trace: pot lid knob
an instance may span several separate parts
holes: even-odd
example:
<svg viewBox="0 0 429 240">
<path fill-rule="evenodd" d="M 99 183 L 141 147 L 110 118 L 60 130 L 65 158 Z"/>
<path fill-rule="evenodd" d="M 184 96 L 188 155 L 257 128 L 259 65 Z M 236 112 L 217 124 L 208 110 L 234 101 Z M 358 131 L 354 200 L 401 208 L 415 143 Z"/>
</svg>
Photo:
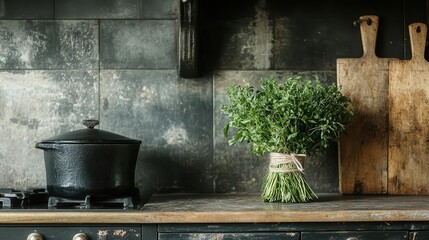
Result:
<svg viewBox="0 0 429 240">
<path fill-rule="evenodd" d="M 94 119 L 86 119 L 88 120 L 83 120 L 83 124 L 88 128 L 92 129 L 99 124 L 99 121 Z"/>
</svg>

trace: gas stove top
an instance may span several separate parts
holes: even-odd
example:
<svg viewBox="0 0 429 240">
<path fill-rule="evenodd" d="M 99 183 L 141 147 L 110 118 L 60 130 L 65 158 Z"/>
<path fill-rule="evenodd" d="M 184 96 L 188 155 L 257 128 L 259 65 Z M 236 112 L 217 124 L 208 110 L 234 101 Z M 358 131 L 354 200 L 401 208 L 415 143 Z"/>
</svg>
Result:
<svg viewBox="0 0 429 240">
<path fill-rule="evenodd" d="M 129 196 L 122 196 L 118 197 L 89 195 L 82 199 L 71 199 L 53 196 L 52 196 L 44 189 L 38 189 L 18 190 L 6 188 L 7 189 L 0 189 L 0 209 L 133 209 L 137 208 L 138 202 L 138 188 Z"/>
<path fill-rule="evenodd" d="M 8 189 L 0 189 L 0 203 L 2 209 L 25 209 L 35 207 L 40 208 L 43 203 L 48 201 L 49 196 L 45 189 L 32 189 L 23 191 L 19 191 L 14 189 Z M 47 209 L 47 204 L 46 207 Z"/>
</svg>

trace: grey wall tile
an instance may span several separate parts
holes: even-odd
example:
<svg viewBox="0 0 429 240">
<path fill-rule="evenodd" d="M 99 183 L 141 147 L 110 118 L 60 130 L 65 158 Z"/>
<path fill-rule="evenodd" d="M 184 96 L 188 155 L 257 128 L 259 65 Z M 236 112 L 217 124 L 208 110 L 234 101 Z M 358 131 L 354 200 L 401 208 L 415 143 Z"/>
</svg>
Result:
<svg viewBox="0 0 429 240">
<path fill-rule="evenodd" d="M 178 16 L 180 1 L 181 0 L 165 0 L 161 1 L 157 0 L 142 0 L 142 18 L 145 19 L 176 19 Z"/>
<path fill-rule="evenodd" d="M 336 70 L 336 59 L 342 57 L 361 57 L 363 52 L 359 27 L 353 26 L 353 22 L 361 16 L 373 14 L 379 16 L 380 22 L 378 30 L 376 52 L 379 57 L 401 57 L 403 52 L 402 47 L 403 35 L 402 24 L 403 4 L 402 0 L 391 1 L 387 5 L 382 2 L 315 2 L 307 0 L 291 3 L 277 0 L 266 3 L 275 24 L 274 30 L 275 40 L 273 44 L 274 69 L 291 69 L 308 70 L 315 69 Z M 311 3 L 312 7 L 308 8 Z"/>
<path fill-rule="evenodd" d="M 337 57 L 362 57 L 362 46 L 359 28 L 353 26 L 353 22 L 363 15 L 373 14 L 380 16 L 380 22 L 376 52 L 379 57 L 392 57 L 401 58 L 403 54 L 403 10 L 403 0 L 392 1 L 387 5 L 382 2 L 373 3 L 368 1 L 360 2 L 316 2 L 309 0 L 292 2 L 279 0 L 267 1 L 254 1 L 238 0 L 233 2 L 217 1 L 210 1 L 205 3 L 205 10 L 210 10 L 210 14 L 206 16 L 204 25 L 208 36 L 210 56 L 214 69 L 231 70 L 235 69 L 250 70 L 258 69 L 289 70 L 311 70 L 315 69 L 328 70 L 335 70 Z M 421 19 L 426 5 L 421 0 L 412 4 L 419 6 L 420 11 L 411 11 L 413 16 L 420 16 L 413 19 Z M 244 12 L 238 12 L 242 5 L 246 5 Z M 229 6 L 225 10 L 225 5 Z"/>
<path fill-rule="evenodd" d="M 76 69 L 80 68 L 87 69 L 93 69 L 98 68 L 98 25 L 97 21 L 88 21 L 66 20 L 62 21 L 42 20 L 2 20 L 0 23 L 0 69 Z"/>
<path fill-rule="evenodd" d="M 0 0 L 0 19 L 54 19 L 54 0 L 36 0 L 38 1 L 30 0 Z"/>
<path fill-rule="evenodd" d="M 107 20 L 101 21 L 100 38 L 100 49 L 101 67 L 105 69 L 175 69 L 177 65 L 176 40 L 176 25 L 175 21 L 169 20 L 146 20 L 142 21 L 134 20 L 113 21 Z"/>
<path fill-rule="evenodd" d="M 223 129 L 228 121 L 227 116 L 220 111 L 220 105 L 226 103 L 227 99 L 225 94 L 228 87 L 233 84 L 243 84 L 248 83 L 256 87 L 259 80 L 264 77 L 275 76 L 279 78 L 286 78 L 294 74 L 299 74 L 310 77 L 311 75 L 316 74 L 320 77 L 322 82 L 328 84 L 336 81 L 335 72 L 331 71 L 323 72 L 312 71 L 306 72 L 278 71 L 215 71 L 214 77 L 214 164 L 216 192 L 246 191 L 251 192 L 260 192 L 263 179 L 267 171 L 268 164 L 268 160 L 266 156 L 260 157 L 253 156 L 250 152 L 249 145 L 245 143 L 240 143 L 229 147 L 227 140 L 223 134 Z M 334 192 L 338 191 L 338 173 L 336 148 L 336 144 L 325 153 L 314 156 L 310 156 L 306 164 L 305 175 L 309 183 L 316 191 L 329 192 Z"/>
<path fill-rule="evenodd" d="M 256 70 L 264 70 L 273 69 L 273 61 L 274 51 L 273 47 L 274 37 L 274 23 L 271 18 L 266 6 L 268 1 L 237 1 L 225 3 L 226 1 L 207 2 L 203 8 L 208 9 L 208 7 L 211 14 L 207 17 L 204 24 L 210 47 L 210 57 L 213 62 L 214 69 L 231 70 L 237 69 Z"/>
<path fill-rule="evenodd" d="M 140 19 L 140 8 L 141 0 L 55 0 L 55 18 L 60 19 Z"/>
<path fill-rule="evenodd" d="M 207 69 L 234 70 L 214 72 L 215 92 L 213 96 L 212 73 L 206 73 L 202 79 L 179 79 L 176 73 L 177 63 L 176 55 L 177 21 L 179 0 L 36 0 L 0 0 L 0 50 L 0 95 L 0 167 L 5 173 L 0 176 L 0 187 L 24 188 L 44 185 L 43 152 L 34 148 L 35 141 L 63 132 L 81 128 L 80 121 L 88 117 L 97 117 L 101 108 L 101 128 L 143 140 L 137 167 L 136 182 L 139 188 L 148 192 L 152 184 L 156 191 L 221 192 L 259 191 L 268 164 L 267 159 L 251 156 L 247 145 L 228 146 L 222 130 L 227 120 L 219 111 L 219 106 L 225 99 L 224 91 L 227 85 L 246 79 L 251 83 L 268 74 L 284 75 L 296 71 L 326 70 L 320 73 L 327 82 L 335 82 L 335 61 L 337 57 L 360 57 L 362 53 L 359 30 L 351 25 L 360 15 L 373 14 L 381 16 L 376 54 L 380 57 L 397 57 L 406 59 L 409 54 L 409 44 L 405 24 L 418 21 L 426 22 L 426 0 L 420 0 L 405 4 L 402 0 L 394 0 L 387 4 L 366 0 L 355 2 L 317 2 L 306 0 L 296 2 L 277 0 L 200 1 L 202 26 L 201 33 L 203 49 L 201 59 Z M 310 157 L 306 164 L 306 178 L 317 191 L 334 192 L 338 190 L 337 157 L 336 146 L 332 146 L 327 152 Z M 50 69 L 92 69 L 96 71 L 44 71 Z M 98 103 L 98 74 L 101 74 L 101 102 Z M 73 20 L 46 20 L 54 17 Z M 22 72 L 18 69 L 40 69 Z M 75 19 L 106 19 L 100 21 Z M 243 69 L 263 71 L 238 71 Z M 272 69 L 287 70 L 277 72 Z"/>
<path fill-rule="evenodd" d="M 148 191 L 153 187 L 158 192 L 185 191 L 212 192 L 212 177 L 211 173 L 212 161 L 212 87 L 210 79 L 180 79 L 175 70 L 101 70 L 101 128 L 116 132 L 129 137 L 142 140 L 136 172 L 136 183 L 141 191 Z"/>
<path fill-rule="evenodd" d="M 262 22 L 256 21 L 246 22 L 236 21 L 217 23 L 209 34 L 210 38 L 209 39 L 212 47 L 211 52 L 213 64 L 215 69 L 229 70 L 238 69 L 257 70 L 272 69 L 273 61 L 273 55 L 272 51 L 273 45 L 273 33 L 271 28 L 272 22 L 268 20 Z"/>
<path fill-rule="evenodd" d="M 199 1 L 201 8 L 204 13 L 204 18 L 212 20 L 235 21 L 251 22 L 254 19 L 256 10 L 255 7 L 265 6 L 267 2 L 266 0 L 237 0 L 233 1 L 227 0 L 217 0 L 215 1 Z"/>
<path fill-rule="evenodd" d="M 0 168 L 2 172 L 0 176 L 0 187 L 22 189 L 46 186 L 46 181 L 43 151 L 35 148 L 35 142 L 69 131 L 84 128 L 80 123 L 82 119 L 98 117 L 98 73 L 94 71 L 40 71 L 36 70 L 28 71 L 16 70 L 12 71 L 0 71 Z"/>
</svg>

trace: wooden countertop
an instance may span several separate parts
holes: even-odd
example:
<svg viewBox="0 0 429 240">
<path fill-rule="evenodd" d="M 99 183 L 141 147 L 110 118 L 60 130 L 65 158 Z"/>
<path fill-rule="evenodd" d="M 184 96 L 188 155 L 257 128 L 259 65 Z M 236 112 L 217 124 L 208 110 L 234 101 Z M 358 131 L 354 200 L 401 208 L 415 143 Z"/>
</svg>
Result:
<svg viewBox="0 0 429 240">
<path fill-rule="evenodd" d="M 0 223 L 4 224 L 49 223 L 64 224 L 77 223 L 92 223 L 96 224 L 117 223 L 137 224 L 158 223 L 256 223 L 299 222 L 363 222 L 418 221 L 429 221 L 429 196 L 348 195 L 332 194 L 318 194 L 319 198 L 313 202 L 301 204 L 267 203 L 261 202 L 259 195 L 255 194 L 172 194 L 166 195 L 154 195 L 141 209 L 125 210 L 0 210 Z"/>
</svg>

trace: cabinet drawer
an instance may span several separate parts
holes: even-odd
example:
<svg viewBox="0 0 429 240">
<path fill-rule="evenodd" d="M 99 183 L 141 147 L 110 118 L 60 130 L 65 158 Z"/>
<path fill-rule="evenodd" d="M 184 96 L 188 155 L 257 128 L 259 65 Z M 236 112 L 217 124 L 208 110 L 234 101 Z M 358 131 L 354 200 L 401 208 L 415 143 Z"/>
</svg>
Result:
<svg viewBox="0 0 429 240">
<path fill-rule="evenodd" d="M 299 240 L 301 235 L 297 232 L 277 232 L 275 233 L 160 233 L 158 240 L 194 240 L 196 239 L 201 240 L 210 240 L 214 239 L 219 240 Z"/>
<path fill-rule="evenodd" d="M 85 234 L 89 240 L 141 240 L 141 226 L 69 226 L 71 225 L 61 226 L 56 225 L 54 226 L 4 226 L 0 227 L 0 240 L 26 240 L 29 235 L 33 233 L 38 233 L 45 240 L 72 240 L 75 235 L 79 233 Z"/>
<path fill-rule="evenodd" d="M 301 232 L 302 240 L 361 240 L 408 240 L 408 232 L 404 231 L 340 231 L 340 232 L 337 231 L 333 232 Z"/>
</svg>

